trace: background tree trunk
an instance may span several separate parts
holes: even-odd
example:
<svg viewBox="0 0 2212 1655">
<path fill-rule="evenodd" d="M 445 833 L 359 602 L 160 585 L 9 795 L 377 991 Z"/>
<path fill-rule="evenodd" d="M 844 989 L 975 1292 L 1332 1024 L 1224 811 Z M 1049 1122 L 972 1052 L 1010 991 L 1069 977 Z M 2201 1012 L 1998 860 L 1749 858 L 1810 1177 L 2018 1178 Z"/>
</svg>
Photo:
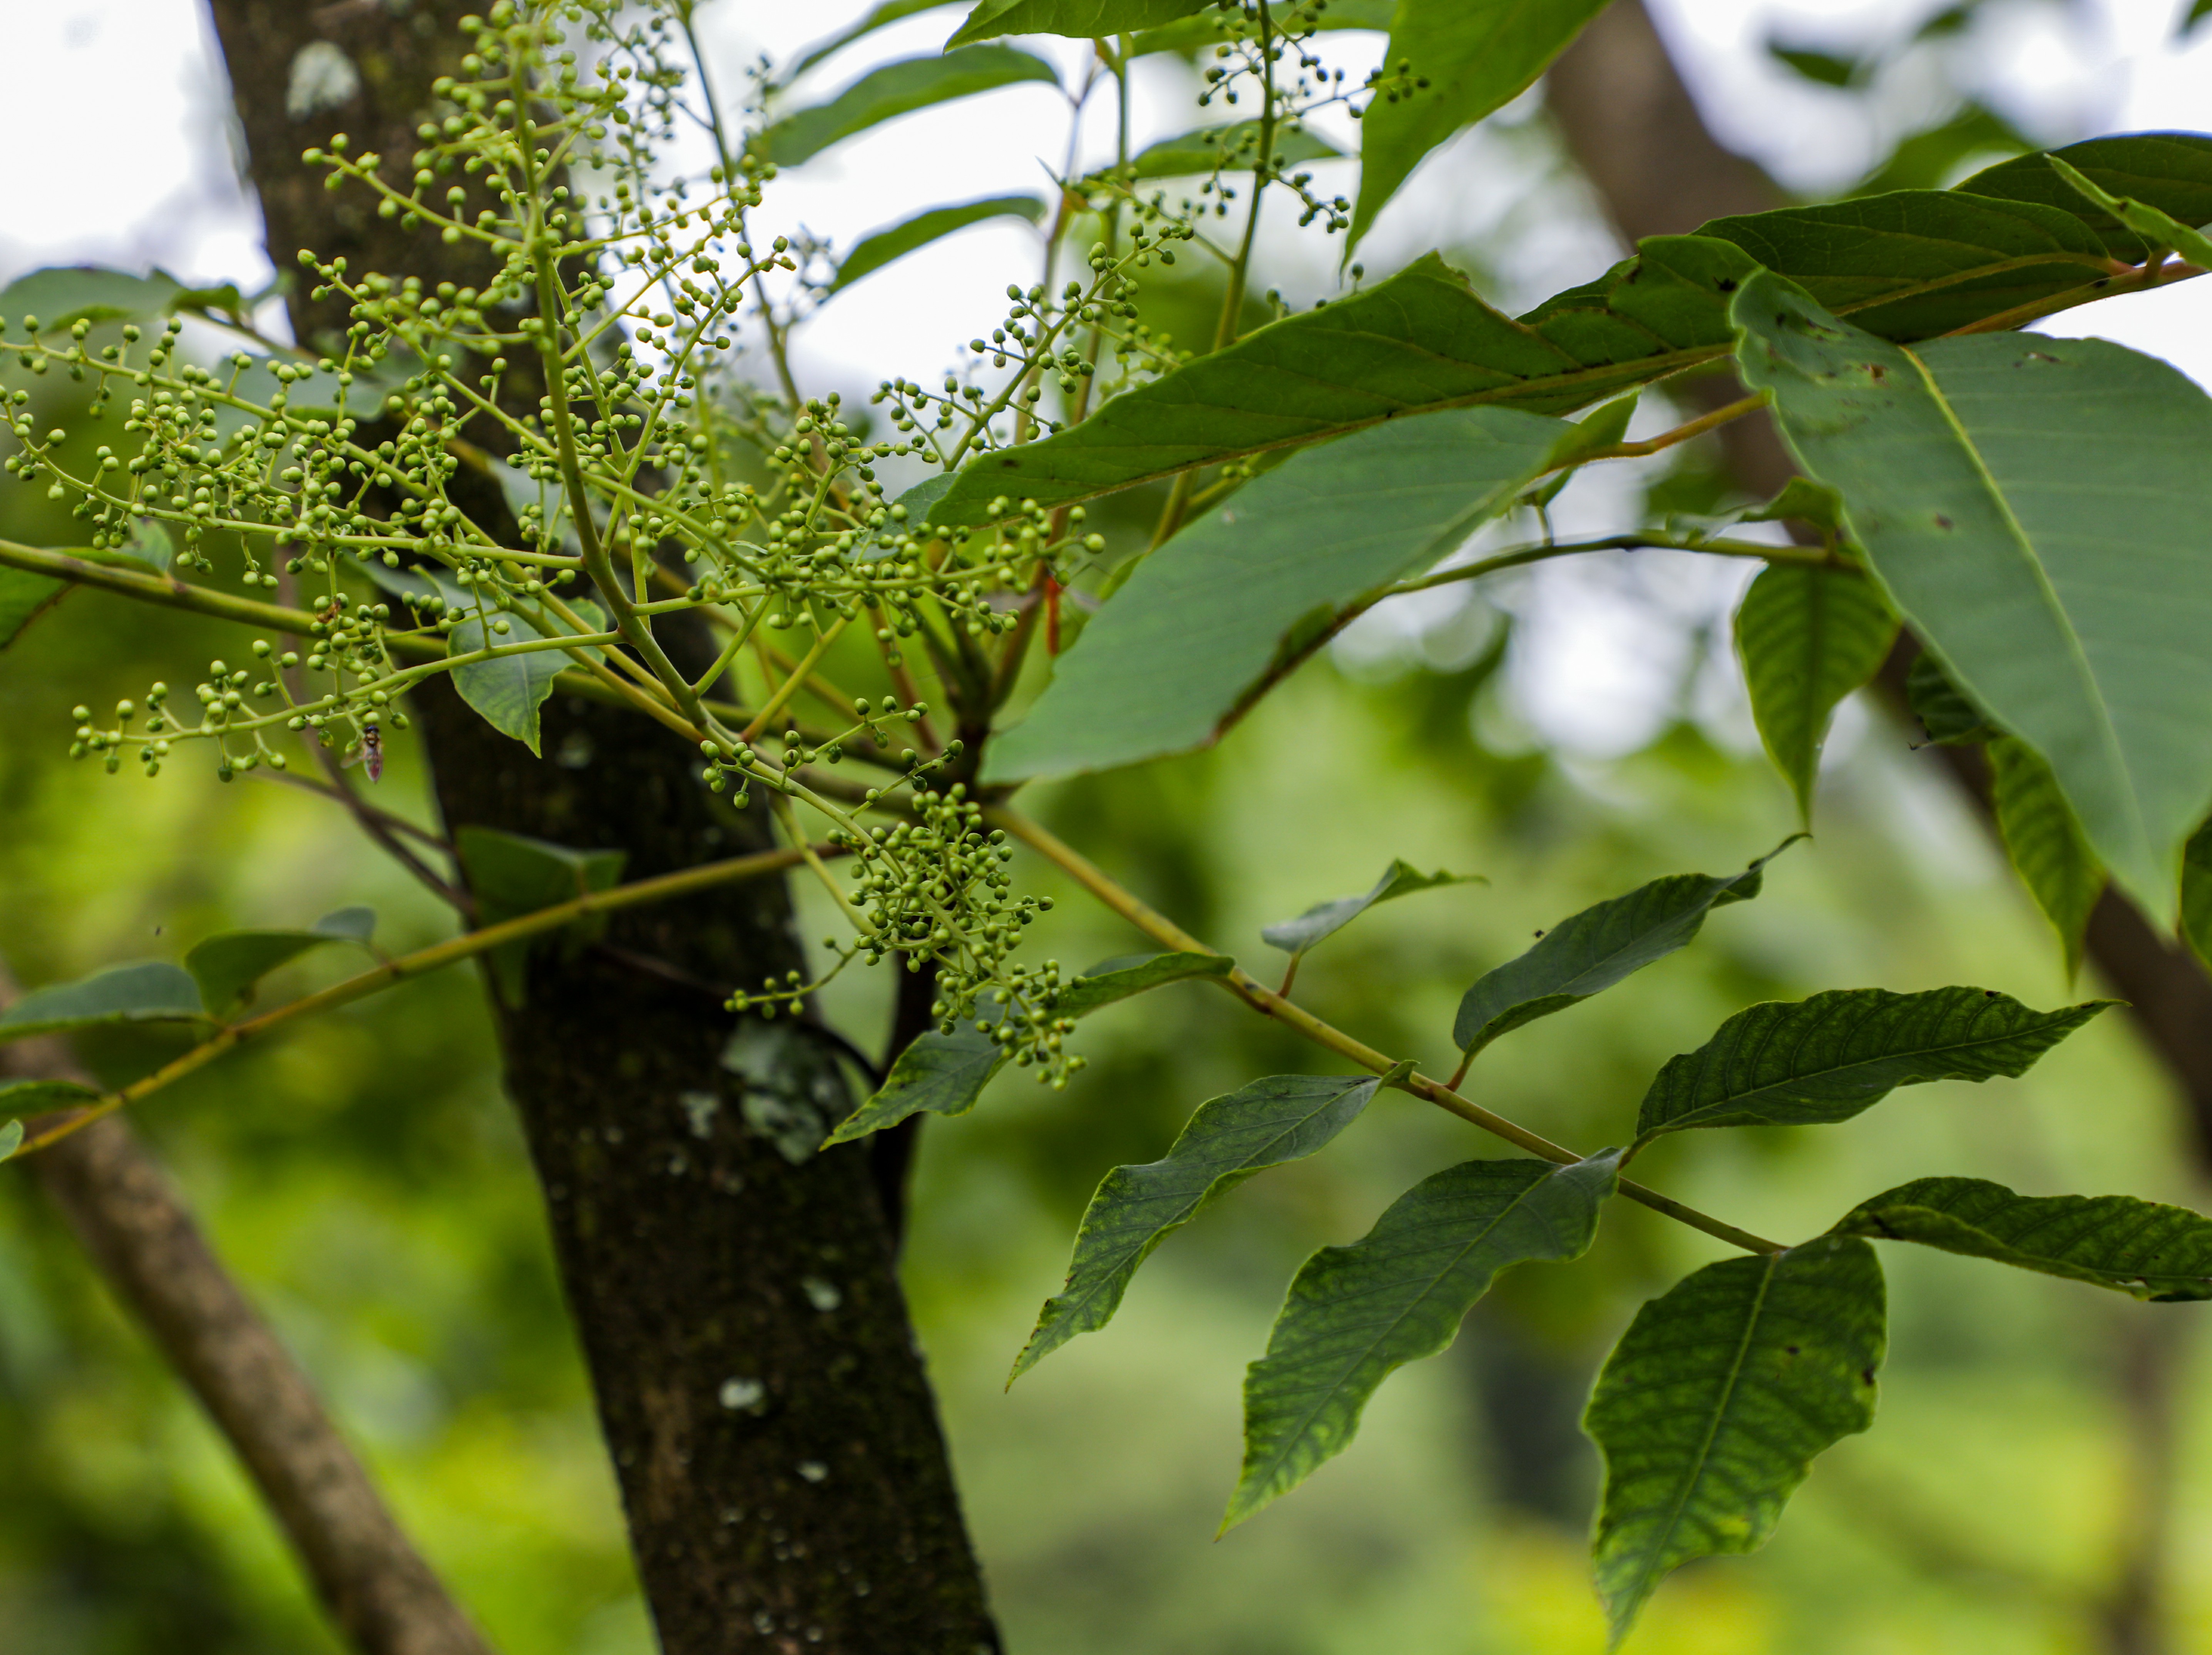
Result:
<svg viewBox="0 0 2212 1655">
<path fill-rule="evenodd" d="M 644 1591 L 668 1655 L 767 1650 L 875 1655 L 973 1655 L 998 1646 L 895 1271 L 893 1240 L 865 1149 L 813 1150 L 849 1097 L 828 1042 L 800 1024 L 737 1022 L 714 989 L 759 981 L 799 963 L 785 888 L 766 880 L 616 918 L 603 948 L 550 946 L 532 953 L 522 1002 L 495 1007 L 508 1081 L 547 1201 L 557 1259 L 617 1471 Z M 285 0 L 212 0 L 275 265 L 296 277 L 298 248 L 348 259 L 350 268 L 481 285 L 486 273 L 468 253 L 378 218 L 366 191 L 329 192 L 299 154 L 342 131 L 404 179 L 437 76 L 458 70 L 461 3 L 296 5 Z M 558 697 L 545 709 L 542 761 L 476 717 L 440 682 L 413 706 L 449 828 L 483 824 L 580 848 L 623 849 L 629 879 L 668 871 L 765 843 L 762 817 L 729 812 L 696 781 L 696 753 L 635 714 Z M 293 65 L 318 40 L 338 48 L 356 70 L 359 88 L 336 106 L 304 111 Z M 311 304 L 298 283 L 289 301 L 296 337 L 320 349 L 349 325 L 342 300 Z"/>
</svg>

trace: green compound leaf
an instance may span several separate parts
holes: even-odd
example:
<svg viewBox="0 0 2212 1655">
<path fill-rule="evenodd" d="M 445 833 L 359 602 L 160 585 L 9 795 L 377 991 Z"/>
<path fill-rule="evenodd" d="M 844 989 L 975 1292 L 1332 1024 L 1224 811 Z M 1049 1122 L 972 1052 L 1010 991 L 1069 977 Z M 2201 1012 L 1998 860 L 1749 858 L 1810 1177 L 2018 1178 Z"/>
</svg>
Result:
<svg viewBox="0 0 2212 1655">
<path fill-rule="evenodd" d="M 1735 301 L 1747 380 L 1773 392 L 1779 427 L 1805 470 L 1842 493 L 1853 536 L 1900 612 L 1968 697 L 2046 758 L 2099 856 L 2155 915 L 2171 914 L 2182 843 L 2212 803 L 2212 657 L 2201 646 L 2212 627 L 2212 564 L 2198 551 L 2212 508 L 2212 399 L 2169 365 L 2107 342 L 1997 334 L 1943 340 L 1909 351 L 1837 320 L 1789 283 L 1763 274 L 1745 285 Z"/>
<path fill-rule="evenodd" d="M 1197 130 L 1153 143 L 1132 159 L 1133 180 L 1210 174 L 1225 171 L 1250 171 L 1257 160 L 1261 123 L 1249 120 Z M 1300 125 L 1280 127 L 1274 136 L 1273 156 L 1286 167 L 1340 157 L 1344 153 L 1325 139 Z"/>
<path fill-rule="evenodd" d="M 1398 0 L 1390 24 L 1387 64 L 1410 63 L 1426 85 L 1416 90 L 1376 97 L 1369 104 L 1362 126 L 1362 176 L 1347 246 L 1355 246 L 1421 159 L 1462 129 L 1495 112 L 1526 89 L 1604 5 L 1607 0 Z"/>
<path fill-rule="evenodd" d="M 1907 1241 L 2113 1289 L 2142 1299 L 2169 1302 L 2212 1299 L 2212 1220 L 2185 1208 L 2124 1196 L 2022 1196 L 2003 1185 L 1977 1178 L 1938 1177 L 1915 1180 L 1863 1202 L 1838 1223 L 1832 1233 Z"/>
<path fill-rule="evenodd" d="M 2001 836 L 2012 864 L 2061 939 L 2069 982 L 2079 971 L 2088 919 L 2106 884 L 2106 876 L 2048 765 L 2026 743 L 2002 735 L 1990 743 L 1988 751 L 1993 774 L 1992 802 Z"/>
<path fill-rule="evenodd" d="M 180 967 L 169 962 L 147 961 L 113 967 L 76 981 L 49 986 L 24 995 L 0 1014 L 0 1044 L 32 1035 L 130 1023 L 204 1021 L 210 1018 L 194 979 Z"/>
<path fill-rule="evenodd" d="M 1459 876 L 1442 870 L 1425 875 L 1401 860 L 1395 860 L 1375 885 L 1364 893 L 1316 904 L 1294 919 L 1264 928 L 1261 934 L 1267 944 L 1297 958 L 1378 904 L 1422 891 L 1468 883 L 1489 883 L 1481 876 Z"/>
<path fill-rule="evenodd" d="M 477 902 L 479 924 L 488 926 L 610 888 L 619 879 L 628 854 L 621 849 L 583 850 L 470 824 L 455 833 L 455 847 L 471 891 Z M 528 951 L 545 940 L 505 943 L 489 951 L 487 967 L 503 1003 L 520 1007 L 525 1000 Z M 562 928 L 559 946 L 571 953 L 604 932 L 605 916 L 586 916 Z"/>
<path fill-rule="evenodd" d="M 827 293 L 837 293 L 919 248 L 968 227 L 998 217 L 1018 217 L 1034 224 L 1042 216 L 1046 204 L 1039 198 L 1024 195 L 992 198 L 931 210 L 866 237 L 839 264 L 836 276 Z"/>
<path fill-rule="evenodd" d="M 12 569 L 0 569 L 0 651 L 9 647 L 33 621 L 53 605 L 71 589 L 71 583 Z"/>
<path fill-rule="evenodd" d="M 1742 660 L 1755 723 L 1767 751 L 1797 799 L 1801 822 L 1809 824 L 1820 758 L 1834 709 L 1844 697 L 1866 683 L 1879 668 L 1898 632 L 1897 620 L 1874 582 L 1854 573 L 1774 564 L 1754 578 L 1735 617 L 1735 640 Z"/>
<path fill-rule="evenodd" d="M 1293 1488 L 1352 1442 L 1366 1402 L 1392 1371 L 1447 1348 L 1466 1313 L 1503 1269 L 1520 1263 L 1572 1261 L 1586 1251 L 1595 1234 L 1600 1207 L 1616 1185 L 1621 1151 L 1611 1150 L 1568 1167 L 1527 1159 L 1477 1159 L 1445 1170 L 1416 1184 L 1387 1209 L 1367 1236 L 1350 1246 L 1322 1248 L 1298 1270 L 1262 1359 L 1250 1365 L 1245 1382 L 1245 1453 L 1243 1471 L 1222 1524 L 1224 1531 Z"/>
<path fill-rule="evenodd" d="M 1885 1290 L 1878 1260 L 1864 1240 L 1828 1236 L 1778 1253 L 1729 1260 L 1702 1269 L 1642 1308 L 1601 1372 L 1583 1425 L 1606 1459 L 1605 1486 L 1593 1542 L 1596 1583 L 1618 1646 L 1655 1587 L 1673 1569 L 1699 1557 L 1755 1550 L 1771 1535 L 1784 1506 L 1821 1450 L 1870 1426 L 1885 1343 Z"/>
<path fill-rule="evenodd" d="M 1024 82 L 1058 83 L 1054 70 L 1040 58 L 1007 46 L 984 46 L 895 62 L 873 70 L 826 103 L 796 111 L 769 125 L 754 142 L 760 152 L 779 166 L 796 166 L 843 140 L 912 111 Z"/>
<path fill-rule="evenodd" d="M 1320 646 L 1346 606 L 1380 585 L 1428 566 L 1453 550 L 1480 523 L 1504 510 L 1543 470 L 1570 428 L 1559 421 L 1505 410 L 1468 409 L 1399 422 L 1298 454 L 1252 482 L 1146 559 L 1087 626 L 1024 721 L 994 740 L 986 774 L 994 782 L 1102 769 L 1200 745 L 1214 738 L 1258 691 Z"/>
<path fill-rule="evenodd" d="M 2022 1074 L 2049 1050 L 2116 1001 L 2095 1001 L 2042 1013 L 1994 991 L 1956 986 L 1905 995 L 1875 989 L 1826 991 L 1802 1001 L 1756 1004 L 1728 1019 L 1704 1047 L 1667 1062 L 1643 1101 L 1638 1124 L 1638 1147 L 1662 1134 L 1695 1127 L 1830 1123 L 1853 1118 L 1899 1086 L 1947 1079 L 1975 1081 Z"/>
<path fill-rule="evenodd" d="M 1112 1317 L 1139 1266 L 1168 1234 L 1257 1171 L 1315 1154 L 1355 1120 L 1382 1086 L 1411 1072 L 1410 1062 L 1381 1076 L 1328 1077 L 1294 1075 L 1268 1077 L 1200 1105 L 1163 1159 L 1147 1165 L 1116 1166 L 1103 1179 L 1081 1221 L 1064 1291 L 1046 1301 L 1035 1329 L 1014 1364 L 1009 1384 L 1072 1337 L 1103 1327 Z"/>
<path fill-rule="evenodd" d="M 884 1085 L 832 1132 L 822 1147 L 855 1141 L 921 1112 L 957 1117 L 973 1108 L 987 1084 L 1009 1060 L 1008 1052 L 988 1034 L 973 1029 L 972 1023 L 962 1025 L 949 1036 L 932 1028 L 915 1038 L 896 1059 Z"/>
<path fill-rule="evenodd" d="M 1231 345 L 1106 403 L 1087 420 L 1044 441 L 981 456 L 963 468 L 928 520 L 936 527 L 979 524 L 999 496 L 1058 507 L 1185 470 L 1312 441 L 1423 411 L 1486 403 L 1563 414 L 1735 350 L 1728 309 L 1733 294 L 1762 265 L 1802 283 L 1818 302 L 1887 338 L 1909 341 L 1948 332 L 2030 304 L 2053 310 L 2103 296 L 2113 276 L 2107 243 L 2084 219 L 2105 217 L 2035 156 L 1978 175 L 2002 201 L 1954 191 L 1915 191 L 1713 221 L 1692 235 L 1646 239 L 1635 256 L 1595 280 L 1555 295 L 1516 321 L 1485 303 L 1433 253 L 1377 285 L 1258 329 Z M 2062 152 L 2081 170 L 2110 187 L 2124 173 L 2127 192 L 2192 223 L 2198 203 L 2212 204 L 2212 137 L 2173 134 L 2097 139 Z"/>
<path fill-rule="evenodd" d="M 1119 957 L 1098 964 L 1062 986 L 1054 1009 L 1059 1015 L 1080 1018 L 1103 1007 L 1167 983 L 1200 977 L 1225 977 L 1234 967 L 1234 959 L 1226 956 L 1182 951 L 1142 956 Z"/>
<path fill-rule="evenodd" d="M 310 930 L 257 930 L 222 934 L 203 940 L 186 954 L 185 966 L 199 987 L 204 1006 L 218 1015 L 226 1015 L 236 1006 L 250 999 L 254 986 L 265 974 L 313 949 L 338 941 L 366 946 L 373 933 L 376 916 L 369 908 L 352 907 L 326 916 Z"/>
<path fill-rule="evenodd" d="M 1994 739 L 2001 733 L 1984 713 L 1956 689 L 1945 674 L 1934 655 L 1924 652 L 1915 658 L 1907 677 L 1906 690 L 1909 708 L 1935 745 L 1980 745 Z"/>
<path fill-rule="evenodd" d="M 1560 922 L 1522 956 L 1486 973 L 1466 992 L 1455 1019 L 1454 1040 L 1470 1056 L 1507 1031 L 1589 998 L 1691 942 L 1712 908 L 1757 897 L 1761 888 L 1764 867 L 1780 849 L 1736 874 L 1719 877 L 1690 874 L 1663 877 L 1620 897 L 1603 901 Z"/>
<path fill-rule="evenodd" d="M 1104 39 L 1170 23 L 1212 5 L 1214 0 L 981 0 L 948 43 L 948 47 L 963 47 L 973 42 L 1009 34 L 1046 33 L 1083 39 Z"/>
</svg>

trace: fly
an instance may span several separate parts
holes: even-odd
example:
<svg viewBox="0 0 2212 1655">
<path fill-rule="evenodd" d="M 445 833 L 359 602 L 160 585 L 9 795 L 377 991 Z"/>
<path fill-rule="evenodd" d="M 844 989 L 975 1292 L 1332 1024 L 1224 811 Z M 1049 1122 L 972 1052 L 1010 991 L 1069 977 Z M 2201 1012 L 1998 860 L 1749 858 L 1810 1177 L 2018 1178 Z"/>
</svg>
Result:
<svg viewBox="0 0 2212 1655">
<path fill-rule="evenodd" d="M 342 767 L 349 768 L 356 764 L 364 765 L 368 778 L 372 784 L 380 782 L 383 770 L 383 757 L 380 732 L 377 726 L 370 725 L 364 727 L 357 751 L 343 761 Z"/>
</svg>

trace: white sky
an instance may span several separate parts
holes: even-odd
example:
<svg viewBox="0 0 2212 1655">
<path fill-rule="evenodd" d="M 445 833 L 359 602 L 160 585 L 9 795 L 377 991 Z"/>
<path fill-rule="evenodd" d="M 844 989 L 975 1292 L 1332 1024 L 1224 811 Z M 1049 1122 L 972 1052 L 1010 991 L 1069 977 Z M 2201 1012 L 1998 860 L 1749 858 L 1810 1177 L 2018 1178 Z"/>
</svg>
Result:
<svg viewBox="0 0 2212 1655">
<path fill-rule="evenodd" d="M 1936 7 L 1928 0 L 1652 0 L 1715 129 L 1792 186 L 1817 192 L 1858 177 L 1894 137 L 1941 117 L 1946 80 L 1977 92 L 2045 143 L 2151 127 L 2212 130 L 2212 26 L 2184 53 L 2171 44 L 2181 0 L 1991 0 L 1947 68 L 1929 50 L 1897 65 L 1865 99 L 1814 88 L 1765 54 L 1767 38 L 1860 55 L 1902 44 Z M 95 262 L 257 288 L 269 279 L 257 216 L 236 181 L 225 86 L 210 29 L 196 0 L 50 0 L 9 15 L 10 85 L 0 134 L 13 152 L 0 238 L 0 283 L 43 265 Z M 1524 619 L 1513 676 L 1521 711 L 1548 737 L 1593 754 L 1634 746 L 1661 717 L 1691 628 L 1711 618 L 1748 573 L 1663 554 L 1643 554 L 1629 582 L 1618 569 L 1552 567 L 1511 600 Z M 779 188 L 769 206 L 843 246 L 928 204 L 1041 189 L 1048 163 L 1006 135 L 1067 131 L 1065 100 L 1034 84 L 911 115 L 836 148 Z M 1361 254 L 1374 276 L 1437 244 L 1474 245 L 1498 232 L 1494 296 L 1510 307 L 1588 277 L 1614 256 L 1602 228 L 1548 193 L 1540 216 L 1529 211 L 1532 147 L 1510 130 L 1525 104 L 1435 156 L 1379 222 Z M 1006 280 L 1036 280 L 1036 237 L 1004 220 L 974 228 L 909 259 L 896 282 L 863 282 L 838 298 L 799 352 L 803 374 L 852 388 L 896 373 L 930 379 L 950 362 L 960 341 L 996 323 Z M 871 0 L 711 0 L 700 15 L 726 101 L 735 101 L 744 64 L 761 50 L 783 60 L 864 13 Z M 2047 325 L 2054 333 L 2092 332 L 2158 352 L 2212 387 L 2212 307 L 2192 284 L 2068 313 Z M 816 71 L 799 95 L 831 92 L 878 63 L 936 48 L 959 14 L 940 9 L 886 29 Z M 1138 144 L 1198 125 L 1188 68 L 1158 57 L 1138 64 L 1133 128 Z M 1279 233 L 1268 275 L 1297 303 L 1332 288 L 1334 246 Z M 1565 527 L 1622 526 L 1595 478 L 1561 498 Z M 1380 37 L 1334 35 L 1328 53 L 1355 77 L 1380 49 Z M 1370 653 L 1395 632 L 1454 623 L 1449 603 L 1369 631 Z M 1079 43 L 1036 38 L 1021 43 L 1073 72 L 1088 50 Z M 1111 157 L 1103 98 L 1079 138 L 1086 160 Z M 1316 168 L 1316 186 L 1353 193 L 1351 164 Z M 1652 605 L 1682 624 L 1653 628 Z"/>
</svg>

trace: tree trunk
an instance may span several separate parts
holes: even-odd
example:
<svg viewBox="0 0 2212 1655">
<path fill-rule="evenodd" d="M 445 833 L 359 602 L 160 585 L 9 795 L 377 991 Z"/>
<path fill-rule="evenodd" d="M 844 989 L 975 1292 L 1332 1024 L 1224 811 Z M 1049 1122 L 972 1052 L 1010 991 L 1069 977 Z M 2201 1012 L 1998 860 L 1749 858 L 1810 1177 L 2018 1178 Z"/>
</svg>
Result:
<svg viewBox="0 0 2212 1655">
<path fill-rule="evenodd" d="M 849 1098 L 830 1042 L 802 1024 L 734 1019 L 716 989 L 780 975 L 799 960 L 786 891 L 765 880 L 615 918 L 601 947 L 556 945 L 532 952 L 521 1003 L 495 1007 L 507 1078 L 546 1199 L 556 1256 L 618 1477 L 642 1585 L 667 1655 L 767 1650 L 882 1655 L 970 1655 L 998 1647 L 895 1269 L 891 1236 L 865 1149 L 813 1150 Z M 436 76 L 458 70 L 461 3 L 298 5 L 273 0 L 212 0 L 275 265 L 295 273 L 299 247 L 346 257 L 351 268 L 481 284 L 469 253 L 377 217 L 365 191 L 328 192 L 299 153 L 342 131 L 404 179 Z M 449 827 L 483 824 L 585 849 L 622 849 L 634 879 L 765 843 L 763 817 L 732 812 L 696 781 L 696 753 L 648 721 L 617 709 L 557 697 L 544 709 L 543 761 L 485 724 L 436 682 L 413 706 Z M 342 300 L 314 306 L 295 286 L 289 304 L 297 337 L 318 346 L 348 326 Z M 307 84 L 344 91 L 327 47 L 343 52 L 359 84 L 341 102 L 302 113 Z M 318 41 L 319 75 L 296 69 Z"/>
</svg>

